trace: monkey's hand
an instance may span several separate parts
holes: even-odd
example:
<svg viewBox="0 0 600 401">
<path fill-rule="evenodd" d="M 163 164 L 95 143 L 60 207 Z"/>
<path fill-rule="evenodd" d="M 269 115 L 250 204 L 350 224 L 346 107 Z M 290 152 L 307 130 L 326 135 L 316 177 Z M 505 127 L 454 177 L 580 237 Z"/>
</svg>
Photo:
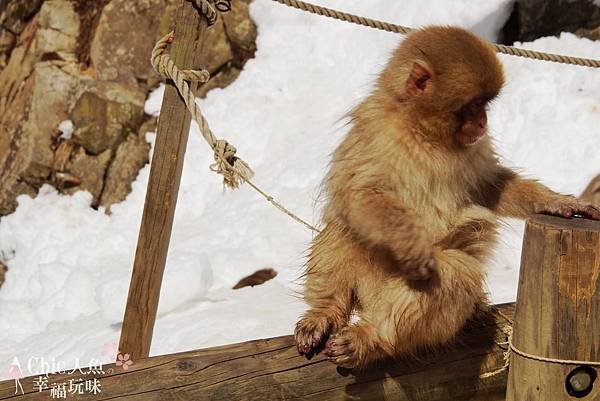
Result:
<svg viewBox="0 0 600 401">
<path fill-rule="evenodd" d="M 392 249 L 392 252 L 400 265 L 406 278 L 413 281 L 419 281 L 428 280 L 435 272 L 437 268 L 433 252 L 433 246 L 423 243 L 408 248 L 405 246 Z"/>
<path fill-rule="evenodd" d="M 597 207 L 591 204 L 582 202 L 574 198 L 566 196 L 562 196 L 554 199 L 548 203 L 542 204 L 535 204 L 535 212 L 538 213 L 546 214 L 568 218 L 579 216 L 595 220 L 600 220 L 600 208 Z"/>
</svg>

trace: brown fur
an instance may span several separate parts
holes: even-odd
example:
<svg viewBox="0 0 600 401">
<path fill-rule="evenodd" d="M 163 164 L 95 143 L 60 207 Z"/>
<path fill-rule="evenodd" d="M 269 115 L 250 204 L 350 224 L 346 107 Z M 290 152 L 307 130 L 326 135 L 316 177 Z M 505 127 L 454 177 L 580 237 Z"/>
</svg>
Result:
<svg viewBox="0 0 600 401">
<path fill-rule="evenodd" d="M 298 323 L 295 334 L 299 352 L 310 357 L 324 346 L 331 361 L 344 367 L 361 367 L 371 361 L 449 342 L 479 305 L 485 301 L 483 265 L 495 241 L 498 215 L 524 217 L 531 213 L 545 211 L 565 215 L 565 210 L 578 211 L 600 218 L 599 210 L 578 204 L 575 199 L 557 194 L 533 181 L 523 179 L 499 164 L 488 138 L 484 137 L 472 146 L 462 146 L 457 134 L 463 125 L 457 115 L 463 106 L 480 96 L 488 101 L 497 95 L 503 83 L 502 67 L 490 46 L 462 28 L 432 27 L 411 34 L 396 51 L 377 82 L 375 90 L 351 114 L 353 128 L 334 153 L 325 184 L 327 199 L 324 215 L 325 228 L 311 244 L 304 296 L 310 308 Z M 348 323 L 353 310 L 359 314 L 360 322 Z M 425 80 L 428 89 L 419 92 Z"/>
</svg>

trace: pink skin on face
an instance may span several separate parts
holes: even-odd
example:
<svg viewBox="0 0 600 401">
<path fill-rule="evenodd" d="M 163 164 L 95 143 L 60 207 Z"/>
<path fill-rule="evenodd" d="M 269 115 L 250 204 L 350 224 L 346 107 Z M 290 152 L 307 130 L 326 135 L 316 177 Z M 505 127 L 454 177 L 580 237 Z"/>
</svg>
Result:
<svg viewBox="0 0 600 401">
<path fill-rule="evenodd" d="M 480 110 L 464 122 L 461 128 L 456 135 L 458 142 L 465 146 L 471 146 L 478 142 L 487 132 L 487 115 L 484 107 L 480 109 Z"/>
</svg>

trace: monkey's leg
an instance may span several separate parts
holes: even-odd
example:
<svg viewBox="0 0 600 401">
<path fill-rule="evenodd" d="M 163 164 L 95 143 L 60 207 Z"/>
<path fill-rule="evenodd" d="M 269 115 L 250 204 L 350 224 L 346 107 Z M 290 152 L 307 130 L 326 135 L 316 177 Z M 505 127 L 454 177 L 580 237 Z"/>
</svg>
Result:
<svg viewBox="0 0 600 401">
<path fill-rule="evenodd" d="M 311 247 L 307 268 L 304 298 L 311 308 L 303 314 L 297 324 L 294 332 L 298 352 L 310 359 L 314 354 L 318 353 L 331 334 L 347 324 L 353 307 L 354 266 L 358 245 L 350 239 L 350 234 L 341 226 L 335 223 L 330 223 L 315 239 Z"/>
<path fill-rule="evenodd" d="M 436 246 L 434 254 L 438 268 L 438 274 L 428 282 L 412 283 L 393 275 L 382 275 L 379 280 L 376 274 L 363 278 L 370 284 L 358 287 L 357 296 L 361 306 L 359 323 L 345 327 L 333 335 L 327 343 L 324 352 L 332 362 L 347 368 L 361 368 L 374 361 L 444 344 L 453 339 L 480 304 L 485 303 L 485 292 L 483 288 L 484 276 L 480 260 L 464 251 L 456 249 L 442 249 Z M 471 242 L 466 249 L 473 250 Z"/>
</svg>

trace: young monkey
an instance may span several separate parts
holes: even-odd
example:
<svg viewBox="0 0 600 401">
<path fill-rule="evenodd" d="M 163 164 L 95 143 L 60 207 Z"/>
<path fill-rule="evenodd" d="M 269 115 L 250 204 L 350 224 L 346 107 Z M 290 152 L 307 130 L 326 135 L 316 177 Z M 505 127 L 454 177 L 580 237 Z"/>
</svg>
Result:
<svg viewBox="0 0 600 401">
<path fill-rule="evenodd" d="M 524 218 L 534 213 L 546 213 L 567 217 L 578 215 L 599 220 L 600 210 L 569 196 L 561 195 L 500 165 L 487 136 L 486 106 L 498 95 L 504 81 L 502 67 L 491 46 L 463 29 L 448 27 L 429 27 L 410 34 L 395 52 L 379 78 L 373 92 L 351 112 L 353 128 L 334 153 L 325 184 L 327 203 L 324 212 L 325 229 L 311 243 L 304 295 L 310 307 L 297 324 L 295 334 L 298 351 L 309 358 L 321 349 L 335 364 L 349 368 L 362 367 L 371 361 L 445 343 L 452 339 L 479 305 L 486 302 L 483 266 L 495 241 L 498 216 Z M 353 310 L 360 316 L 358 323 L 349 323 Z"/>
</svg>

